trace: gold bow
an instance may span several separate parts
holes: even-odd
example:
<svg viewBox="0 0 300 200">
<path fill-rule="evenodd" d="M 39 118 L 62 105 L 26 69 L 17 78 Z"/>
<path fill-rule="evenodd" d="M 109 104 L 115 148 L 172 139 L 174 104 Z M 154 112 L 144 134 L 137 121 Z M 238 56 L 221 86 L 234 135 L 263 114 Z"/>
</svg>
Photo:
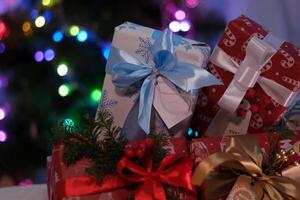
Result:
<svg viewBox="0 0 300 200">
<path fill-rule="evenodd" d="M 261 148 L 254 135 L 247 135 L 245 136 L 239 136 L 231 138 L 230 142 L 224 152 L 219 152 L 209 156 L 206 160 L 202 161 L 197 167 L 192 178 L 192 182 L 194 185 L 203 186 L 203 190 L 204 199 L 209 200 L 216 199 L 225 195 L 230 191 L 238 177 L 246 175 L 251 178 L 253 185 L 260 185 L 254 191 L 258 199 L 262 199 L 266 197 L 270 199 L 283 200 L 296 200 L 300 199 L 300 183 L 298 183 L 293 179 L 280 175 L 285 173 L 282 171 L 277 175 L 268 175 L 264 173 L 262 169 L 263 155 Z M 289 170 L 289 172 L 300 173 L 300 171 L 294 170 Z M 218 167 L 222 167 L 222 171 L 214 171 Z M 290 173 L 289 177 L 292 177 Z"/>
</svg>

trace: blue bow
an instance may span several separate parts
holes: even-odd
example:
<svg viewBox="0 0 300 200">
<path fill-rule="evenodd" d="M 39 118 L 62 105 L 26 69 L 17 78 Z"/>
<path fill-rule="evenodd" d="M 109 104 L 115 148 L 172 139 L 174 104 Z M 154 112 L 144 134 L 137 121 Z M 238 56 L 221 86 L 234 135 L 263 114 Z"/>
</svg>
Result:
<svg viewBox="0 0 300 200">
<path fill-rule="evenodd" d="M 154 43 L 151 49 L 152 58 L 155 65 L 154 67 L 144 63 L 138 59 L 124 51 L 119 49 L 115 49 L 118 55 L 114 55 L 114 57 L 118 57 L 118 62 L 113 65 L 108 70 L 112 77 L 113 84 L 117 87 L 126 88 L 139 81 L 142 81 L 139 97 L 139 107 L 138 122 L 141 128 L 149 135 L 150 129 L 150 121 L 156 81 L 158 76 L 161 76 L 167 79 L 184 91 L 188 92 L 194 89 L 198 89 L 206 86 L 222 84 L 222 83 L 207 71 L 196 66 L 188 63 L 178 61 L 174 49 L 172 40 L 173 38 L 172 32 L 167 28 Z"/>
</svg>

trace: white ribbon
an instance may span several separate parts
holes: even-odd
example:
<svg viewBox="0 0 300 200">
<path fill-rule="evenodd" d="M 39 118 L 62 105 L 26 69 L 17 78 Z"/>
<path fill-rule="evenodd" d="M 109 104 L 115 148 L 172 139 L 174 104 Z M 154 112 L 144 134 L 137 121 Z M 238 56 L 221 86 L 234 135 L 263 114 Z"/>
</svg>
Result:
<svg viewBox="0 0 300 200">
<path fill-rule="evenodd" d="M 219 101 L 218 104 L 220 107 L 232 113 L 236 110 L 246 93 L 248 89 L 253 87 L 257 83 L 261 86 L 264 91 L 277 102 L 285 107 L 289 106 L 292 100 L 296 93 L 272 80 L 264 77 L 260 76 L 261 70 L 276 52 L 283 42 L 271 34 L 269 34 L 262 40 L 254 36 L 250 40 L 246 49 L 246 54 L 245 58 L 240 65 L 237 63 L 227 54 L 220 48 L 217 46 L 214 50 L 210 59 L 211 62 L 219 67 L 228 71 L 234 74 L 234 78 Z"/>
</svg>

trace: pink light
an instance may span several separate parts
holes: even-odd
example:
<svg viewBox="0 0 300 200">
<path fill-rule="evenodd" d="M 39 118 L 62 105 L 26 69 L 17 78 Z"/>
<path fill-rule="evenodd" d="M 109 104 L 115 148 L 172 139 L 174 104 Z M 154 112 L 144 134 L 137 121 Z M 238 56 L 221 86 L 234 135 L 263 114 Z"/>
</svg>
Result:
<svg viewBox="0 0 300 200">
<path fill-rule="evenodd" d="M 185 0 L 186 6 L 190 8 L 194 8 L 198 6 L 199 2 L 199 0 Z"/>
<path fill-rule="evenodd" d="M 179 22 L 177 21 L 173 21 L 169 24 L 169 28 L 174 32 L 176 32 L 180 31 L 181 27 Z"/>
<path fill-rule="evenodd" d="M 3 120 L 5 118 L 6 114 L 3 108 L 0 108 L 0 120 Z"/>
<path fill-rule="evenodd" d="M 191 27 L 190 22 L 186 21 L 182 21 L 180 24 L 180 30 L 184 32 L 185 32 L 189 31 Z"/>
<path fill-rule="evenodd" d="M 30 179 L 26 179 L 22 180 L 19 184 L 19 186 L 28 186 L 33 184 L 33 181 Z"/>
<path fill-rule="evenodd" d="M 5 142 L 7 140 L 7 136 L 5 132 L 1 130 L 0 131 L 0 142 Z"/>
<path fill-rule="evenodd" d="M 185 19 L 186 15 L 186 13 L 182 10 L 177 10 L 174 15 L 177 20 L 181 20 Z"/>
</svg>

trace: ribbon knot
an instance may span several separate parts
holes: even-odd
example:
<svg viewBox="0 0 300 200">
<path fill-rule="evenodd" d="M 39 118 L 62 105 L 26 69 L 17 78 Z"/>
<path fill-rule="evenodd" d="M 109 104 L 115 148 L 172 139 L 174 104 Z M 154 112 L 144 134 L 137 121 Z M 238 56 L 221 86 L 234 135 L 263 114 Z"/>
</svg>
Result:
<svg viewBox="0 0 300 200">
<path fill-rule="evenodd" d="M 192 64 L 185 62 L 178 61 L 175 52 L 173 42 L 173 33 L 168 29 L 166 29 L 157 40 L 155 40 L 151 48 L 152 60 L 155 66 L 151 66 L 141 61 L 133 56 L 122 50 L 113 48 L 112 50 L 115 55 L 114 59 L 118 59 L 118 62 L 111 66 L 108 66 L 107 70 L 112 76 L 112 82 L 116 87 L 127 88 L 138 82 L 142 83 L 139 95 L 139 107 L 138 120 L 139 126 L 143 129 L 146 134 L 150 134 L 150 122 L 152 106 L 155 98 L 157 98 L 155 94 L 155 88 L 157 84 L 157 79 L 159 75 L 164 79 L 166 79 L 180 89 L 187 93 L 193 90 L 212 85 L 218 85 L 222 83 L 207 71 Z M 162 117 L 163 122 L 167 120 Z M 183 106 L 182 104 L 177 106 Z"/>
<path fill-rule="evenodd" d="M 134 183 L 140 183 L 135 193 L 135 200 L 166 200 L 166 195 L 162 183 L 182 188 L 190 192 L 194 192 L 193 188 L 191 184 L 192 162 L 189 157 L 176 154 L 177 155 L 169 155 L 164 158 L 158 167 L 156 171 L 152 171 L 152 159 L 147 160 L 145 169 L 134 162 L 124 157 L 120 161 L 117 167 L 118 174 L 125 180 Z"/>
<path fill-rule="evenodd" d="M 247 176 L 251 178 L 253 184 L 257 183 L 262 185 L 258 187 L 259 191 L 255 191 L 258 196 L 260 194 L 268 197 L 271 199 L 284 200 L 289 199 L 296 200 L 300 199 L 300 184 L 290 178 L 283 176 L 267 175 L 263 173 L 262 168 L 263 155 L 261 148 L 254 135 L 248 135 L 244 136 L 240 136 L 232 137 L 228 146 L 224 152 L 220 152 L 209 156 L 206 160 L 202 161 L 197 167 L 193 175 L 192 180 L 193 184 L 200 186 L 204 184 L 205 187 L 208 188 L 205 194 L 205 199 L 211 200 L 216 199 L 216 193 L 220 197 L 226 195 L 237 179 L 241 176 Z M 214 173 L 214 170 L 218 167 L 223 167 L 228 170 L 224 172 Z M 236 170 L 242 173 L 235 173 Z M 263 199 L 259 197 L 256 199 Z"/>
</svg>

